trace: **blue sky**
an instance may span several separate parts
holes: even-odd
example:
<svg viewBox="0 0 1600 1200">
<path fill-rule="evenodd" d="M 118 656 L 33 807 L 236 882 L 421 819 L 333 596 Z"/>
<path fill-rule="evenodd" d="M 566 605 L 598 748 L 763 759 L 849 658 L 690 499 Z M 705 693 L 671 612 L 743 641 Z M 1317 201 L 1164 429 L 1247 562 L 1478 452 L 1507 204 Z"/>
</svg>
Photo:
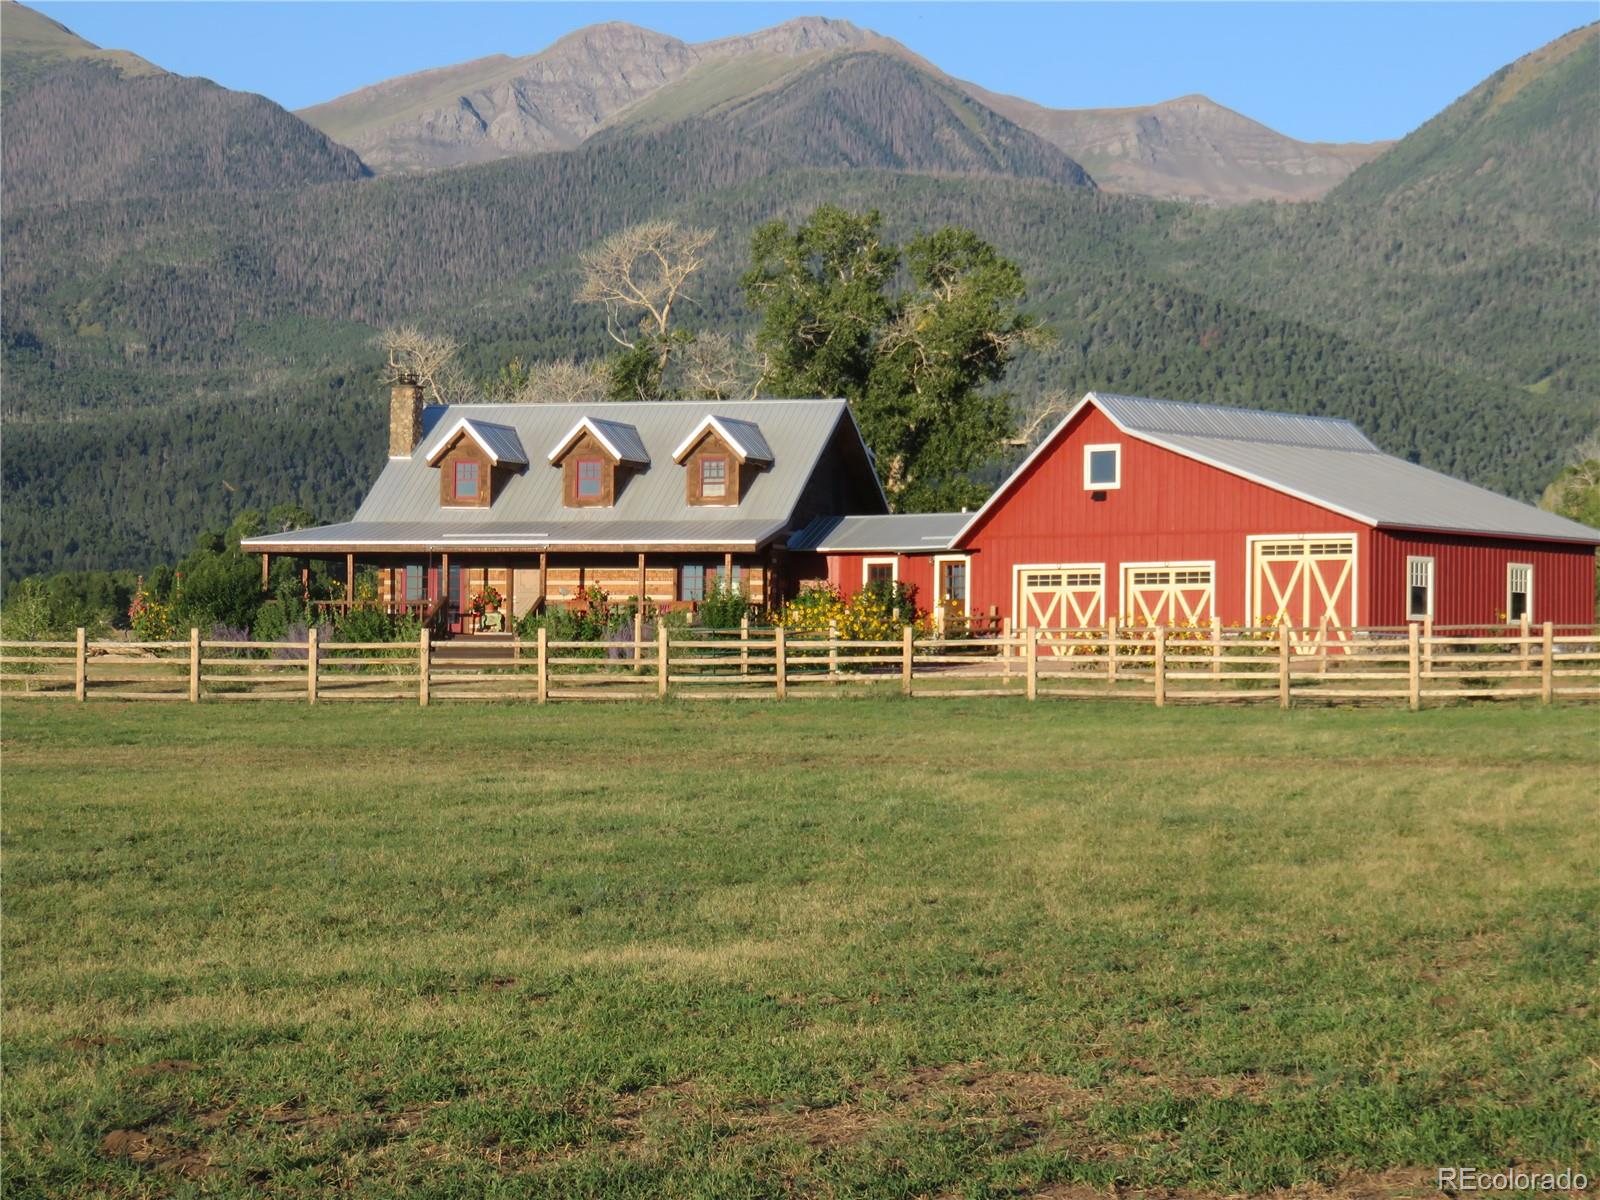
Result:
<svg viewBox="0 0 1600 1200">
<path fill-rule="evenodd" d="M 1402 136 L 1505 63 L 1600 15 L 1597 3 L 811 3 L 482 3 L 304 2 L 121 3 L 48 1 L 34 6 L 98 45 L 132 50 L 169 70 L 208 77 L 230 88 L 263 93 L 290 108 L 306 106 L 387 77 L 497 53 L 532 54 L 570 30 L 605 20 L 629 21 L 692 41 L 746 32 L 809 13 L 840 17 L 895 38 L 955 76 L 1056 107 L 1100 107 L 1142 104 L 1198 92 L 1300 139 L 1373 140 Z"/>
</svg>

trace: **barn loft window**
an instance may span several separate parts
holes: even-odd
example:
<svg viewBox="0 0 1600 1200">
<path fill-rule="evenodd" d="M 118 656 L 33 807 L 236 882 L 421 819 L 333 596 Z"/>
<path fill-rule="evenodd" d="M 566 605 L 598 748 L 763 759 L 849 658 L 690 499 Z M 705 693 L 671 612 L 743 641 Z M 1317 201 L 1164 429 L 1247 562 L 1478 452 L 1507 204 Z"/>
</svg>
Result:
<svg viewBox="0 0 1600 1200">
<path fill-rule="evenodd" d="M 1517 623 L 1526 618 L 1531 621 L 1533 612 L 1533 568 L 1531 564 L 1520 564 L 1514 563 L 1507 566 L 1507 592 L 1506 617 L 1509 622 Z"/>
<path fill-rule="evenodd" d="M 1424 620 L 1430 618 L 1434 611 L 1434 559 L 1430 557 L 1410 556 L 1407 560 L 1407 620 Z"/>
<path fill-rule="evenodd" d="M 1084 458 L 1084 486 L 1086 490 L 1100 491 L 1120 488 L 1120 454 L 1121 448 L 1119 444 L 1085 445 Z"/>
<path fill-rule="evenodd" d="M 892 583 L 896 581 L 898 562 L 896 558 L 870 558 L 863 561 L 863 585 L 867 586 L 883 583 Z"/>
<path fill-rule="evenodd" d="M 458 461 L 454 466 L 454 495 L 457 500 L 478 499 L 480 491 L 479 463 L 467 461 Z"/>
</svg>

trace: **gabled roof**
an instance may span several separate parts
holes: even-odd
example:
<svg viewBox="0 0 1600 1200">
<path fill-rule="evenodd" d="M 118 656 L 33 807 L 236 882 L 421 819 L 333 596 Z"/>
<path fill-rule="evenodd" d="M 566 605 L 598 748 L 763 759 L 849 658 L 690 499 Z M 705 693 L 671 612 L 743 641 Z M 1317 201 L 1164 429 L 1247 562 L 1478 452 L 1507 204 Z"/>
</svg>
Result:
<svg viewBox="0 0 1600 1200">
<path fill-rule="evenodd" d="M 586 431 L 598 440 L 615 461 L 641 467 L 649 465 L 650 457 L 635 425 L 615 420 L 599 419 L 584 415 L 555 445 L 547 456 L 551 463 L 557 463 Z"/>
<path fill-rule="evenodd" d="M 715 431 L 742 461 L 769 467 L 773 461 L 773 453 L 758 425 L 754 422 L 716 415 L 707 415 L 673 451 L 673 460 L 681 464 L 697 442 L 709 431 Z"/>
<path fill-rule="evenodd" d="M 822 516 L 789 538 L 789 550 L 831 553 L 873 552 L 878 551 L 915 553 L 948 549 L 952 540 L 970 518 L 966 513 Z"/>
<path fill-rule="evenodd" d="M 462 418 L 512 429 L 522 446 L 557 446 L 587 419 L 610 437 L 618 426 L 633 429 L 639 445 L 628 452 L 645 462 L 607 508 L 570 508 L 565 505 L 560 471 L 525 470 L 509 477 L 497 491 L 491 508 L 441 507 L 437 473 L 426 465 L 436 439 L 432 432 L 409 458 L 390 458 L 351 522 L 245 540 L 246 549 L 279 553 L 325 553 L 328 547 L 449 548 L 471 545 L 542 549 L 569 546 L 717 546 L 756 548 L 792 528 L 808 485 L 835 443 L 839 471 L 846 473 L 851 508 L 883 512 L 887 505 L 845 400 L 759 400 L 718 403 L 719 416 L 759 428 L 773 453 L 773 465 L 750 480 L 737 506 L 690 506 L 681 470 L 670 464 L 670 450 L 705 419 L 705 401 L 466 405 L 424 411 L 433 431 L 451 430 Z"/>
<path fill-rule="evenodd" d="M 435 465 L 458 435 L 464 434 L 476 442 L 496 466 L 507 465 L 528 466 L 528 459 L 515 429 L 510 426 L 467 417 L 462 417 L 445 425 L 443 433 L 432 440 L 424 456 L 428 465 Z"/>
<path fill-rule="evenodd" d="M 1600 531 L 1381 452 L 1351 423 L 1342 419 L 1255 411 L 1089 392 L 966 522 L 954 543 L 959 546 L 981 520 L 1005 498 L 1039 458 L 1049 450 L 1088 405 L 1094 405 L 1124 433 L 1369 525 L 1479 535 L 1496 535 L 1600 544 Z"/>
</svg>

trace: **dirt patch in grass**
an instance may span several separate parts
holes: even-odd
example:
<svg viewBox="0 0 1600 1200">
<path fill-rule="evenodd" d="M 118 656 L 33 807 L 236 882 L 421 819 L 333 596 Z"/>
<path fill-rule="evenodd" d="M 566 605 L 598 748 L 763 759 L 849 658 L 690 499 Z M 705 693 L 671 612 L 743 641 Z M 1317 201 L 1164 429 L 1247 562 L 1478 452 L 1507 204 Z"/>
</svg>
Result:
<svg viewBox="0 0 1600 1200">
<path fill-rule="evenodd" d="M 178 1059 L 164 1059 L 132 1068 L 129 1073 L 132 1078 L 144 1078 L 167 1074 L 179 1074 L 200 1070 L 200 1065 L 190 1060 Z"/>
<path fill-rule="evenodd" d="M 107 1158 L 129 1160 L 138 1165 L 166 1173 L 175 1173 L 191 1179 L 200 1179 L 212 1170 L 211 1156 L 205 1152 L 182 1146 L 160 1131 L 146 1131 L 134 1129 L 118 1129 L 106 1134 L 99 1144 L 100 1153 Z"/>
<path fill-rule="evenodd" d="M 75 1036 L 64 1039 L 60 1044 L 65 1049 L 77 1051 L 86 1051 L 124 1044 L 124 1039 L 108 1035 L 98 1036 Z"/>
<path fill-rule="evenodd" d="M 1406 1200 L 1439 1195 L 1433 1172 L 1424 1168 L 1406 1167 L 1377 1172 L 1354 1172 L 1331 1184 L 1304 1184 L 1259 1194 L 1266 1200 Z M 1111 1192 L 1083 1184 L 1061 1184 L 1031 1193 L 1028 1200 L 1106 1200 L 1111 1196 L 1124 1200 L 1222 1200 L 1221 1194 L 1185 1189 L 1145 1189 L 1119 1188 Z M 951 1196 L 940 1200 L 955 1200 Z"/>
</svg>

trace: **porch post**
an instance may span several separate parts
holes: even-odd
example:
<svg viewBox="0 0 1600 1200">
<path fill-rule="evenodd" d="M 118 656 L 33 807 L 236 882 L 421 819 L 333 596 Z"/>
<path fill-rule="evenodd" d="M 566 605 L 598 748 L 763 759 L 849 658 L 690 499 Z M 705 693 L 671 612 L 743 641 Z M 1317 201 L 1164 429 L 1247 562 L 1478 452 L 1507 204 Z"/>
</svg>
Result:
<svg viewBox="0 0 1600 1200">
<path fill-rule="evenodd" d="M 637 555 L 638 578 L 638 608 L 641 612 L 647 599 L 647 578 L 646 557 L 645 553 L 641 552 Z"/>
<path fill-rule="evenodd" d="M 503 603 L 507 630 L 515 630 L 515 568 L 514 561 L 508 560 L 505 570 L 506 587 Z"/>
<path fill-rule="evenodd" d="M 264 595 L 269 591 L 269 565 L 270 555 L 264 551 L 261 556 L 261 590 Z"/>
<path fill-rule="evenodd" d="M 723 587 L 726 589 L 731 589 L 733 585 L 732 567 L 733 561 L 733 556 L 731 552 L 724 552 Z"/>
<path fill-rule="evenodd" d="M 345 607 L 349 609 L 354 607 L 355 595 L 355 565 L 353 552 L 347 552 L 346 557 L 346 602 Z"/>
<path fill-rule="evenodd" d="M 548 557 L 547 552 L 541 551 L 539 555 L 539 579 L 537 596 L 535 605 L 536 609 L 543 607 L 547 592 L 547 571 Z"/>
</svg>

